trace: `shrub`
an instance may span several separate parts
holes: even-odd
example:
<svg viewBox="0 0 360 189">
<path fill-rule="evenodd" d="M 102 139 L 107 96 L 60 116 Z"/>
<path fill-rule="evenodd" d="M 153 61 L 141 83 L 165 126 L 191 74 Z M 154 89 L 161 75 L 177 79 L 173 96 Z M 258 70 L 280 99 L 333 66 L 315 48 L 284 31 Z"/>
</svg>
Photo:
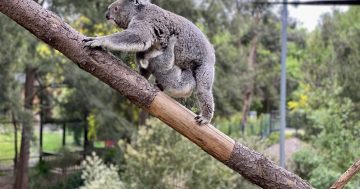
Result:
<svg viewBox="0 0 360 189">
<path fill-rule="evenodd" d="M 108 189 L 120 189 L 125 188 L 123 183 L 120 179 L 120 178 L 117 172 L 118 172 L 118 168 L 116 166 L 112 165 L 107 166 L 103 162 L 94 152 L 92 156 L 88 157 L 83 161 L 82 166 L 85 168 L 83 169 L 81 177 L 84 181 L 84 186 L 80 187 L 80 189 L 101 189 L 105 188 Z"/>
<path fill-rule="evenodd" d="M 129 188 L 139 189 L 148 188 L 194 188 L 198 189 L 217 188 L 225 188 L 230 189 L 241 188 L 245 188 L 249 189 L 257 187 L 250 184 L 242 178 L 239 174 L 235 173 L 225 166 L 208 155 L 199 148 L 177 133 L 164 125 L 157 120 L 153 119 L 148 122 L 151 125 L 147 127 L 141 127 L 139 131 L 133 138 L 131 144 L 125 144 L 124 141 L 121 145 L 125 154 L 126 166 L 123 173 L 125 182 L 130 183 Z M 255 146 L 260 143 L 257 138 L 255 144 L 251 138 L 252 145 Z"/>
</svg>

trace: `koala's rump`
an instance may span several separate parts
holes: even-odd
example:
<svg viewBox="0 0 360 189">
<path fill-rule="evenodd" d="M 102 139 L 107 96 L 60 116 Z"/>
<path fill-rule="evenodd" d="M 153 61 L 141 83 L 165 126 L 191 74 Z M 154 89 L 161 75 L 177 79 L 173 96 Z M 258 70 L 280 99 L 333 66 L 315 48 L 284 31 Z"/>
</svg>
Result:
<svg viewBox="0 0 360 189">
<path fill-rule="evenodd" d="M 178 40 L 175 46 L 175 65 L 179 66 L 180 68 L 187 69 L 204 64 L 210 64 L 215 63 L 208 57 L 214 57 L 214 51 L 212 46 L 205 36 L 194 24 L 190 23 L 186 23 L 186 27 L 179 27 Z M 186 21 L 189 22 L 191 21 Z"/>
</svg>

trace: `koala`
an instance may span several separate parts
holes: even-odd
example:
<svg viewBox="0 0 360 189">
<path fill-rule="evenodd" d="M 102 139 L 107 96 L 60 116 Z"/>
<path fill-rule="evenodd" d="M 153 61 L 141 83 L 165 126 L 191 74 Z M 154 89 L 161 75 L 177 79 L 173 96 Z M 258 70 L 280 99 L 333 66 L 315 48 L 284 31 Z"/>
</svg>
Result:
<svg viewBox="0 0 360 189">
<path fill-rule="evenodd" d="M 140 68 L 140 74 L 147 78 L 152 74 L 156 79 L 156 85 L 163 91 L 170 96 L 177 98 L 183 98 L 191 96 L 193 90 L 196 85 L 195 79 L 190 69 L 183 70 L 174 64 L 175 57 L 174 53 L 174 49 L 177 39 L 173 36 L 169 39 L 167 48 L 161 48 L 161 45 L 155 45 L 147 51 L 136 54 L 136 60 Z"/>
<path fill-rule="evenodd" d="M 210 123 L 214 113 L 214 102 L 212 90 L 214 79 L 216 58 L 214 49 L 204 34 L 190 21 L 183 17 L 163 9 L 145 0 L 117 0 L 109 6 L 106 15 L 107 19 L 115 22 L 116 25 L 125 30 L 107 36 L 95 37 L 88 37 L 84 39 L 85 47 L 95 48 L 100 47 L 106 50 L 114 51 L 135 52 L 138 58 L 145 57 L 152 57 L 147 59 L 151 61 L 144 64 L 143 67 L 149 66 L 150 69 L 143 69 L 139 71 L 146 75 L 148 71 L 153 74 L 160 85 L 164 85 L 163 87 L 172 90 L 168 94 L 178 97 L 189 95 L 189 91 L 196 90 L 198 100 L 201 112 L 195 119 L 199 125 Z M 177 40 L 173 50 L 173 62 L 174 66 L 169 70 L 161 66 L 154 66 L 163 64 L 167 66 L 172 61 L 165 63 L 158 63 L 155 58 L 165 58 L 164 54 L 171 53 L 171 48 L 153 54 L 152 49 L 163 40 L 170 39 L 170 36 L 175 36 Z M 159 69 L 164 69 L 168 71 L 164 74 Z M 157 62 L 153 67 L 151 62 Z"/>
<path fill-rule="evenodd" d="M 172 36 L 169 41 L 169 45 L 170 47 L 166 49 L 168 45 L 166 39 L 161 39 L 161 42 L 159 42 L 155 43 L 152 47 L 145 51 L 136 53 L 136 63 L 141 67 L 139 68 L 147 69 L 149 65 L 149 61 L 154 58 L 157 57 L 156 61 L 160 61 L 165 63 L 163 64 L 168 66 L 165 67 L 171 68 L 174 64 L 174 56 L 173 49 L 174 51 L 174 46 L 177 40 L 175 36 Z M 162 55 L 164 56 L 159 56 Z"/>
</svg>

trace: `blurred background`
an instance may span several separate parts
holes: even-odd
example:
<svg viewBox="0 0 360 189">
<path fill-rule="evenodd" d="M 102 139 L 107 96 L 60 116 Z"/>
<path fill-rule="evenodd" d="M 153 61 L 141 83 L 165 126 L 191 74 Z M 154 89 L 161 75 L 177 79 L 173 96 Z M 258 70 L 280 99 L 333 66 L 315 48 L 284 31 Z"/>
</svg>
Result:
<svg viewBox="0 0 360 189">
<path fill-rule="evenodd" d="M 80 69 L 61 54 L 43 43 L 1 13 L 0 21 L 0 188 L 11 188 L 22 167 L 28 168 L 29 188 L 100 188 L 166 188 L 175 189 L 242 188 L 251 189 L 256 187 L 208 155 L 199 148 L 156 119 L 148 115 L 112 89 Z M 287 169 L 294 172 L 317 188 L 328 188 L 353 163 L 360 158 L 360 7 L 350 6 L 335 7 L 331 6 L 290 6 L 288 22 L 287 87 L 287 123 L 285 149 Z M 232 0 L 152 0 L 153 3 L 187 18 L 193 22 L 206 34 L 216 50 L 216 78 L 214 86 L 216 109 L 213 124 L 224 133 L 277 162 L 279 161 L 279 133 L 281 26 L 281 6 Z M 105 21 L 105 10 L 112 0 L 38 0 L 39 4 L 57 14 L 78 31 L 87 36 L 100 36 L 121 31 L 113 25 Z M 126 53 L 115 54 L 136 71 L 134 54 Z M 196 97 L 178 100 L 195 112 L 199 112 Z M 360 188 L 360 175 L 348 184 L 347 188 Z M 19 156 L 25 150 L 30 150 L 29 156 Z"/>
</svg>

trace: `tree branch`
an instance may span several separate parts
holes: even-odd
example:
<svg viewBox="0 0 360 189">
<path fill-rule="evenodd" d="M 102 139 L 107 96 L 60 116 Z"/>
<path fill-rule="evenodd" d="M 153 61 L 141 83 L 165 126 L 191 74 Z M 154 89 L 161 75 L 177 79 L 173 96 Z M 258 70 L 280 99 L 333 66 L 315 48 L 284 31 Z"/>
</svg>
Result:
<svg viewBox="0 0 360 189">
<path fill-rule="evenodd" d="M 234 170 L 253 183 L 265 188 L 296 188 L 303 189 L 312 187 L 308 183 L 297 176 L 280 167 L 262 155 L 238 143 L 219 131 L 214 127 L 210 125 L 202 126 L 198 126 L 195 121 L 193 113 L 153 87 L 147 80 L 129 68 L 120 60 L 106 52 L 98 50 L 92 50 L 85 48 L 82 40 L 84 36 L 80 34 L 68 25 L 52 12 L 43 9 L 37 4 L 31 0 L 0 0 L 0 11 L 28 30 L 41 40 L 58 50 L 84 70 L 88 72 L 113 88 L 137 105 L 145 109 L 150 113 L 155 116 L 199 146 L 205 151 Z"/>
<path fill-rule="evenodd" d="M 360 172 L 360 160 L 355 163 L 344 173 L 341 176 L 330 188 L 331 189 L 342 189 L 351 179 L 354 176 L 359 172 Z"/>
</svg>

